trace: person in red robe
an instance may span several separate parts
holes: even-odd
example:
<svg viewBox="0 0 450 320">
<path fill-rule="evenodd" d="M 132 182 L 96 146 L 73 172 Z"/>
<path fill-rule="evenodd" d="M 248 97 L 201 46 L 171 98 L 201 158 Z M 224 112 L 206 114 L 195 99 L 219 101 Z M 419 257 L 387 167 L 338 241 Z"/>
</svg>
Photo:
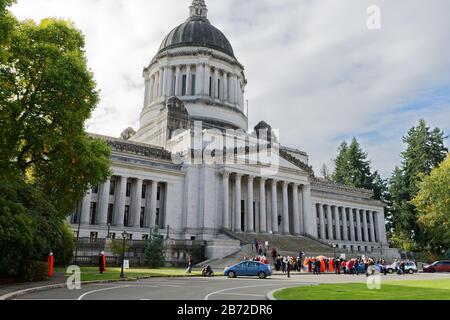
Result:
<svg viewBox="0 0 450 320">
<path fill-rule="evenodd" d="M 104 253 L 105 252 L 101 252 L 99 256 L 98 267 L 100 275 L 101 274 L 106 271 L 106 257 Z"/>
<path fill-rule="evenodd" d="M 324 273 L 326 269 L 325 264 L 325 263 L 324 259 L 321 259 L 321 270 L 320 268 L 321 273 Z"/>
<path fill-rule="evenodd" d="M 334 272 L 334 260 L 335 259 L 331 258 L 329 260 L 329 272 L 332 273 Z"/>
<path fill-rule="evenodd" d="M 54 272 L 54 257 L 52 252 L 51 251 L 47 258 L 48 266 L 48 276 L 51 277 L 53 276 Z"/>
</svg>

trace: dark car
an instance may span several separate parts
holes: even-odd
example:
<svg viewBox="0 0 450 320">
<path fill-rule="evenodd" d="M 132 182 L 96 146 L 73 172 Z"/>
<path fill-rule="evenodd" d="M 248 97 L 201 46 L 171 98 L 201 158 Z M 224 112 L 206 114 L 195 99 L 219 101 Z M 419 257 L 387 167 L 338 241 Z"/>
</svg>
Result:
<svg viewBox="0 0 450 320">
<path fill-rule="evenodd" d="M 272 270 L 270 265 L 266 265 L 257 261 L 245 261 L 229 267 L 224 270 L 224 275 L 230 278 L 234 278 L 238 276 L 257 276 L 261 279 L 265 279 L 268 276 L 272 276 Z"/>
<path fill-rule="evenodd" d="M 450 260 L 445 260 L 443 261 L 437 261 L 435 262 L 430 265 L 424 267 L 423 270 L 425 272 L 433 273 L 438 272 L 450 272 Z"/>
</svg>

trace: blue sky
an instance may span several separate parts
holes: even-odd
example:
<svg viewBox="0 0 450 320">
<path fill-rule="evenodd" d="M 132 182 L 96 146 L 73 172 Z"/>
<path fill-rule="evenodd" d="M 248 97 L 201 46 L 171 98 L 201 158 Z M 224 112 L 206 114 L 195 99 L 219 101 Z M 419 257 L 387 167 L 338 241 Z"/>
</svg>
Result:
<svg viewBox="0 0 450 320">
<path fill-rule="evenodd" d="M 236 56 L 245 67 L 248 80 L 246 94 L 250 107 L 250 128 L 262 119 L 280 130 L 282 143 L 306 151 L 316 172 L 325 162 L 330 168 L 338 146 L 343 139 L 358 138 L 369 155 L 373 167 L 387 177 L 399 161 L 399 154 L 403 149 L 402 136 L 423 117 L 432 127 L 437 126 L 450 133 L 450 22 L 448 15 L 450 4 L 449 0 L 339 0 L 207 0 L 210 21 L 226 34 L 233 46 Z M 86 48 L 90 67 L 94 72 L 101 94 L 101 103 L 88 124 L 89 131 L 118 137 L 127 126 L 138 128 L 144 93 L 142 71 L 156 53 L 165 35 L 188 17 L 189 0 L 18 0 L 12 11 L 22 19 L 31 18 L 37 20 L 49 16 L 71 19 L 86 35 Z M 374 4 L 381 8 L 382 27 L 380 31 L 367 30 L 367 6 Z"/>
</svg>

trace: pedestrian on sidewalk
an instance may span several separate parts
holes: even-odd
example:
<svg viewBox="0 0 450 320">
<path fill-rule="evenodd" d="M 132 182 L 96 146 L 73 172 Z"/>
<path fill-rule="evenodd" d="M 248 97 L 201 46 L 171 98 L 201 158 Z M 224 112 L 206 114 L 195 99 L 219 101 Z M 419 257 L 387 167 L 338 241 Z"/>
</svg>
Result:
<svg viewBox="0 0 450 320">
<path fill-rule="evenodd" d="M 192 260 L 192 256 L 189 256 L 188 262 L 188 266 L 186 270 L 186 273 L 191 274 L 192 272 L 192 266 L 193 262 Z"/>
</svg>

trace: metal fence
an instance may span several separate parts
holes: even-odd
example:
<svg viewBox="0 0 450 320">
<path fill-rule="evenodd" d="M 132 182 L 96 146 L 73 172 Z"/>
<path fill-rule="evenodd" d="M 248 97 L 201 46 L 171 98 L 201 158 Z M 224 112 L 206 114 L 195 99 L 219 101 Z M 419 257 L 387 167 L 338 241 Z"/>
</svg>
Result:
<svg viewBox="0 0 450 320">
<path fill-rule="evenodd" d="M 87 266 L 95 267 L 98 266 L 99 258 L 98 256 L 80 256 L 72 258 L 71 264 L 88 267 Z M 126 257 L 125 255 L 125 260 L 128 260 L 130 267 L 134 268 L 139 267 L 146 267 L 147 265 L 143 256 L 131 257 Z M 121 267 L 122 260 L 122 256 L 106 256 L 107 261 L 106 262 L 107 266 L 116 267 Z M 186 261 L 165 261 L 164 264 L 167 267 L 186 267 Z"/>
</svg>

